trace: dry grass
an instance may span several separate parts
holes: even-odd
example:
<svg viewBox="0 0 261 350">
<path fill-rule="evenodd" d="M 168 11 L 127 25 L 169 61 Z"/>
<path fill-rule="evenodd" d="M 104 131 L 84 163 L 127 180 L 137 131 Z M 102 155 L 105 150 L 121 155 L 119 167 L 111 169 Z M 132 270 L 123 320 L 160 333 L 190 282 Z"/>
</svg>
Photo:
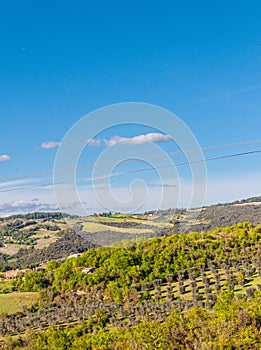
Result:
<svg viewBox="0 0 261 350">
<path fill-rule="evenodd" d="M 3 248 L 2 246 L 0 249 L 0 253 L 6 254 L 11 256 L 16 254 L 19 250 L 19 249 L 24 248 L 26 248 L 26 245 L 14 244 L 5 244 Z"/>
<path fill-rule="evenodd" d="M 49 246 L 51 243 L 55 242 L 58 238 L 57 231 L 53 232 L 54 231 L 40 230 L 34 235 L 30 237 L 33 238 L 37 239 L 37 244 L 35 245 L 35 249 L 42 249 Z"/>
<path fill-rule="evenodd" d="M 9 314 L 14 313 L 20 311 L 22 311 L 22 306 L 27 306 L 31 305 L 36 302 L 39 296 L 39 293 L 31 292 L 12 292 L 14 293 L 5 294 L 1 294 L 0 297 L 0 314 Z"/>
</svg>

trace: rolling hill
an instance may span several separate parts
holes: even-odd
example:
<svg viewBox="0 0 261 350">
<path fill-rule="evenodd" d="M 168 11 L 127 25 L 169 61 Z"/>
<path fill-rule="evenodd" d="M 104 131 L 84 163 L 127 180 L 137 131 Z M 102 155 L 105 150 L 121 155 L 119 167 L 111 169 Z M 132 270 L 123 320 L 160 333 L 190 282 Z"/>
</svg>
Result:
<svg viewBox="0 0 261 350">
<path fill-rule="evenodd" d="M 138 243 L 145 239 L 151 238 L 155 236 L 167 236 L 174 233 L 207 231 L 216 227 L 224 227 L 246 221 L 255 224 L 261 223 L 261 196 L 226 204 L 220 204 L 194 209 L 179 209 L 157 210 L 139 214 L 102 213 L 86 217 L 77 217 L 59 213 L 34 213 L 23 215 L 15 215 L 0 219 L 0 267 L 2 271 L 11 268 L 33 266 L 48 262 L 49 260 L 66 258 L 71 252 L 82 252 L 96 246 L 123 246 L 134 240 Z"/>
</svg>

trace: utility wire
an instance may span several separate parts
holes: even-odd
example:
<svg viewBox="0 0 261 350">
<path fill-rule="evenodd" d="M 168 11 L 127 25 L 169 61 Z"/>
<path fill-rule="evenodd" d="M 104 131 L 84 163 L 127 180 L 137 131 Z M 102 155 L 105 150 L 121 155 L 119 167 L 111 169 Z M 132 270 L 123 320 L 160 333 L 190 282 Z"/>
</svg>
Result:
<svg viewBox="0 0 261 350">
<path fill-rule="evenodd" d="M 237 143 L 226 144 L 214 146 L 211 146 L 203 148 L 198 148 L 190 150 L 171 152 L 163 154 L 152 156 L 145 159 L 150 160 L 169 156 L 171 157 L 190 154 L 201 152 L 213 151 L 238 147 L 261 144 L 261 140 L 254 140 L 252 141 L 248 141 Z M 48 176 L 53 174 L 53 170 L 48 170 L 44 171 L 27 173 L 13 176 L 4 177 L 0 177 L 0 183 L 11 181 L 24 179 L 37 177 Z M 95 162 L 91 164 L 88 164 L 84 166 L 80 166 L 72 168 L 66 168 L 58 170 L 59 173 L 69 172 L 79 170 L 84 170 L 93 168 L 95 166 Z M 102 167 L 115 163 L 109 162 L 101 164 L 95 167 Z M 134 159 L 129 159 L 124 161 L 124 163 L 133 162 L 138 161 Z"/>
<path fill-rule="evenodd" d="M 111 174 L 106 174 L 98 177 L 84 178 L 79 178 L 78 181 L 95 181 L 110 177 L 113 177 L 123 175 L 136 173 L 140 172 L 144 172 L 165 168 L 175 167 L 205 162 L 231 158 L 260 153 L 261 149 L 257 149 L 259 150 L 255 150 L 246 152 L 237 153 L 229 155 L 218 156 L 210 158 L 205 158 L 205 159 L 188 162 L 183 162 L 175 164 L 168 165 L 155 167 L 148 167 L 144 168 L 118 172 Z M 26 189 L 37 188 L 42 187 L 46 187 L 58 185 L 69 183 L 69 182 L 64 181 L 62 182 L 42 184 L 38 184 L 20 187 L 10 188 L 0 190 L 0 192 L 8 192 Z"/>
</svg>

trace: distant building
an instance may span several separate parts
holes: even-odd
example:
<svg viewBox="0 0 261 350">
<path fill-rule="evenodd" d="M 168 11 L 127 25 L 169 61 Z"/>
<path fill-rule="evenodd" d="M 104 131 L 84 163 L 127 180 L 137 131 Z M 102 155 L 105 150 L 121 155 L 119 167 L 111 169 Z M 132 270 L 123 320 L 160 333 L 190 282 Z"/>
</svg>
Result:
<svg viewBox="0 0 261 350">
<path fill-rule="evenodd" d="M 6 271 L 5 278 L 8 279 L 14 279 L 18 277 L 20 275 L 22 275 L 29 271 L 28 269 L 22 270 L 17 269 L 15 270 Z"/>
<path fill-rule="evenodd" d="M 93 267 L 90 267 L 82 269 L 82 273 L 87 274 L 92 274 L 95 270 L 95 268 Z"/>
<path fill-rule="evenodd" d="M 80 257 L 82 254 L 83 253 L 71 253 L 73 254 L 69 255 L 67 259 Z"/>
<path fill-rule="evenodd" d="M 81 290 L 77 290 L 76 293 L 76 295 L 86 295 L 87 293 L 86 292 Z"/>
</svg>

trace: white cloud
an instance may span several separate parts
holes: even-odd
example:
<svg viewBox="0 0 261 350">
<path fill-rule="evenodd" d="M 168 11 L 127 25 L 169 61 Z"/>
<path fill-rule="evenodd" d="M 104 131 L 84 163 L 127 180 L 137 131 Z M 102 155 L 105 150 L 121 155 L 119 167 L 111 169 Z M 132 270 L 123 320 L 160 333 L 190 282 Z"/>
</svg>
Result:
<svg viewBox="0 0 261 350">
<path fill-rule="evenodd" d="M 1 155 L 0 156 L 0 162 L 2 162 L 7 161 L 11 159 L 10 156 L 9 156 L 5 154 Z"/>
<path fill-rule="evenodd" d="M 42 143 L 41 144 L 41 148 L 46 149 L 52 149 L 60 146 L 61 144 L 60 142 L 50 141 L 46 141 Z"/>
<path fill-rule="evenodd" d="M 168 141 L 172 139 L 170 135 L 166 135 L 159 133 L 147 133 L 149 134 L 135 136 L 131 138 L 117 136 L 113 136 L 112 138 L 108 140 L 104 140 L 105 145 L 109 147 L 114 145 L 117 144 L 125 144 L 134 145 L 150 143 L 156 142 L 154 143 L 164 142 Z"/>
<path fill-rule="evenodd" d="M 172 139 L 170 135 L 167 135 L 159 133 L 149 133 L 147 134 L 143 134 L 129 138 L 116 135 L 107 140 L 107 139 L 102 140 L 100 139 L 95 139 L 91 138 L 87 140 L 87 144 L 91 146 L 97 147 L 103 145 L 103 144 L 108 147 L 118 144 L 123 144 L 136 145 L 150 143 L 155 143 L 166 142 Z"/>
</svg>

